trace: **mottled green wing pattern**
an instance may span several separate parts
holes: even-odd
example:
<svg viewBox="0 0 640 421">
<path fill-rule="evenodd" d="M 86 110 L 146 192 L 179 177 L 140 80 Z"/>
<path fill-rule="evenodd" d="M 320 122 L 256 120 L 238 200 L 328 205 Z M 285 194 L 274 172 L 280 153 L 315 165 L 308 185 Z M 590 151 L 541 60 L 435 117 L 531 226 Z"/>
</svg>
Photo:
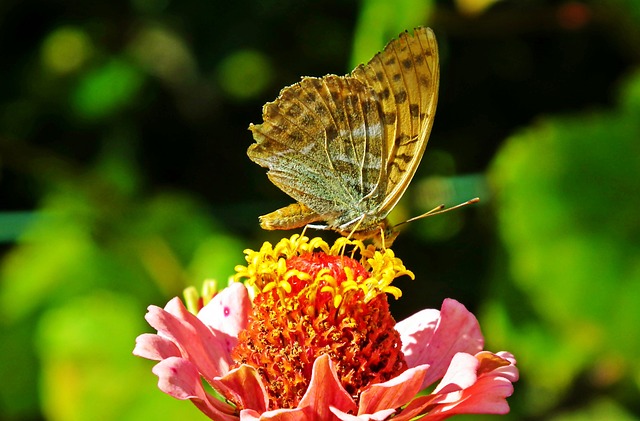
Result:
<svg viewBox="0 0 640 421">
<path fill-rule="evenodd" d="M 248 150 L 249 157 L 261 166 L 269 168 L 268 175 L 273 183 L 299 202 L 316 212 L 333 228 L 363 213 L 360 207 L 363 197 L 380 190 L 377 183 L 386 178 L 382 173 L 382 150 L 383 132 L 379 104 L 372 90 L 355 78 L 329 75 L 322 78 L 303 78 L 302 81 L 282 90 L 278 98 L 263 108 L 263 124 L 249 126 L 256 141 Z"/>
</svg>

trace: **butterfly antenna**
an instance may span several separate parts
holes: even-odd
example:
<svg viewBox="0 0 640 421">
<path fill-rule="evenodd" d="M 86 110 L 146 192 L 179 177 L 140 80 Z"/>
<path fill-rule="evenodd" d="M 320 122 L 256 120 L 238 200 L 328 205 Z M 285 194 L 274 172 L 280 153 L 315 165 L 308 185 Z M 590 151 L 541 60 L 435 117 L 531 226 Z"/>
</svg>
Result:
<svg viewBox="0 0 640 421">
<path fill-rule="evenodd" d="M 452 210 L 460 208 L 469 205 L 477 203 L 481 200 L 477 197 L 452 207 L 446 208 L 444 204 L 442 204 L 427 212 L 423 214 L 409 219 L 403 222 L 399 223 L 395 225 L 396 227 L 404 224 L 418 220 L 424 218 L 448 212 Z"/>
</svg>

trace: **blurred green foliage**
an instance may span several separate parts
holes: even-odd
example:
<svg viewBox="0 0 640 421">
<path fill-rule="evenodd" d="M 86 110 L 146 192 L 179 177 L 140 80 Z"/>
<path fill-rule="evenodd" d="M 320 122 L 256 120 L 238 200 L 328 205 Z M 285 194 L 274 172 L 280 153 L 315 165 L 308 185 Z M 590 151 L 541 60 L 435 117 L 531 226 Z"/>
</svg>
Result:
<svg viewBox="0 0 640 421">
<path fill-rule="evenodd" d="M 495 159 L 491 174 L 497 194 L 498 227 L 504 244 L 506 272 L 520 295 L 526 296 L 527 307 L 505 295 L 501 299 L 487 304 L 487 323 L 501 325 L 504 330 L 499 342 L 502 347 L 511 346 L 525 366 L 537 367 L 528 376 L 532 386 L 524 398 L 528 409 L 533 412 L 554 410 L 567 397 L 585 390 L 607 392 L 593 397 L 592 406 L 609 401 L 612 396 L 620 399 L 619 405 L 633 405 L 637 400 L 640 365 L 636 357 L 640 342 L 636 327 L 640 324 L 640 229 L 638 214 L 640 207 L 640 118 L 640 73 L 634 73 L 622 84 L 620 104 L 611 110 L 545 118 L 526 130 L 508 139 Z"/>
<path fill-rule="evenodd" d="M 251 141 L 248 124 L 260 122 L 262 105 L 304 75 L 343 74 L 367 59 L 401 31 L 423 24 L 435 28 L 441 55 L 440 103 L 429 147 L 411 187 L 391 217 L 398 222 L 444 202 L 452 205 L 480 195 L 481 205 L 407 225 L 393 248 L 418 278 L 398 282 L 405 296 L 391 305 L 398 319 L 425 307 L 438 307 L 445 297 L 457 298 L 479 315 L 489 350 L 512 350 L 522 371 L 507 419 L 542 420 L 640 419 L 640 366 L 638 361 L 640 310 L 640 74 L 640 6 L 632 0 L 555 1 L 429 0 L 174 2 L 167 0 L 60 2 L 6 0 L 0 7 L 0 48 L 5 66 L 0 66 L 0 379 L 0 420 L 76 420 L 205 419 L 192 405 L 169 398 L 157 390 L 151 362 L 131 356 L 136 335 L 150 330 L 143 318 L 148 304 L 162 305 L 186 287 L 213 278 L 224 284 L 236 265 L 243 263 L 242 250 L 290 234 L 260 232 L 255 217 L 290 202 L 244 154 Z"/>
</svg>

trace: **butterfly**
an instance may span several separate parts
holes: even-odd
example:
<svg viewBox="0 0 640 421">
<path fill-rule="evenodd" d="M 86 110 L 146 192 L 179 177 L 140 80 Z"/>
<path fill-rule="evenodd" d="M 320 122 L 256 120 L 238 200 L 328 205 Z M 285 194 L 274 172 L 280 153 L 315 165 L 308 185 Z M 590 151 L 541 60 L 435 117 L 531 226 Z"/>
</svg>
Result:
<svg viewBox="0 0 640 421">
<path fill-rule="evenodd" d="M 275 101 L 266 104 L 263 108 L 263 123 L 250 126 L 255 142 L 247 150 L 250 159 L 268 170 L 267 175 L 274 184 L 294 199 L 295 203 L 260 217 L 260 227 L 270 230 L 298 228 L 323 221 L 321 225 L 309 225 L 314 228 L 335 230 L 344 235 L 363 240 L 370 239 L 377 245 L 390 246 L 399 233 L 386 218 L 404 193 L 415 173 L 425 150 L 434 120 L 439 86 L 439 60 L 436 40 L 432 29 L 420 27 L 411 35 L 406 31 L 390 42 L 365 65 L 360 65 L 346 76 L 303 77 L 301 81 L 283 89 Z"/>
</svg>

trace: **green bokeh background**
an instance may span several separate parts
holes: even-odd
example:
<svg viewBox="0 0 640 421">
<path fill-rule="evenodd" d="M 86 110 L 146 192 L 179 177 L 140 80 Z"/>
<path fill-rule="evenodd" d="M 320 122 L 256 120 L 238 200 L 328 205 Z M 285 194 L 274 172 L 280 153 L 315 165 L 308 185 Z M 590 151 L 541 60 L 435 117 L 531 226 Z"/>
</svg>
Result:
<svg viewBox="0 0 640 421">
<path fill-rule="evenodd" d="M 344 74 L 373 55 L 402 30 L 425 24 L 435 29 L 441 53 L 441 85 L 439 106 L 429 146 L 414 181 L 392 217 L 397 222 L 446 202 L 449 206 L 479 195 L 480 205 L 406 225 L 393 248 L 418 279 L 398 281 L 405 295 L 391 306 L 398 320 L 450 297 L 460 300 L 479 317 L 490 351 L 509 350 L 516 355 L 521 372 L 506 420 L 638 420 L 640 414 L 640 3 L 633 0 L 554 1 L 302 0 L 221 2 L 216 0 L 44 1 L 3 0 L 0 4 L 0 286 L 0 421 L 148 420 L 205 419 L 193 406 L 159 393 L 151 362 L 131 356 L 136 335 L 150 330 L 143 318 L 148 304 L 162 305 L 186 287 L 213 278 L 224 284 L 243 259 L 242 251 L 283 235 L 259 230 L 256 217 L 290 201 L 266 179 L 265 170 L 250 162 L 245 153 L 252 140 L 247 126 L 261 121 L 261 106 L 304 75 Z"/>
</svg>

